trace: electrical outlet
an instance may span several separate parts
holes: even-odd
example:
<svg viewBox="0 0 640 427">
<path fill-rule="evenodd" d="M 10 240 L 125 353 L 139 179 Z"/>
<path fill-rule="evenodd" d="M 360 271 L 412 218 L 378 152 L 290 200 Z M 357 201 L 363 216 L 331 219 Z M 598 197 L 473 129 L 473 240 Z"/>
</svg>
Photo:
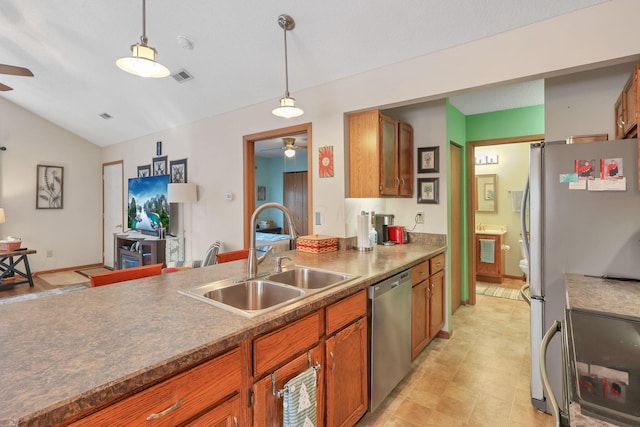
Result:
<svg viewBox="0 0 640 427">
<path fill-rule="evenodd" d="M 416 213 L 415 220 L 416 224 L 424 224 L 424 212 L 422 211 L 417 211 Z"/>
</svg>

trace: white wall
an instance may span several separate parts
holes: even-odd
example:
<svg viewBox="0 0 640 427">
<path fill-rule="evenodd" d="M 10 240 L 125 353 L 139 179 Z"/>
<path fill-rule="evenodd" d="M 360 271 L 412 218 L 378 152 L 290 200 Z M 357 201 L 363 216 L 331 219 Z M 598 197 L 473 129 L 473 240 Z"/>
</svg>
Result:
<svg viewBox="0 0 640 427">
<path fill-rule="evenodd" d="M 155 140 L 162 140 L 170 158 L 189 157 L 189 180 L 199 185 L 201 198 L 193 207 L 193 229 L 192 242 L 194 250 L 202 253 L 212 239 L 220 239 L 234 247 L 241 247 L 243 238 L 242 233 L 243 203 L 242 136 L 310 121 L 313 126 L 313 166 L 318 162 L 317 146 L 334 145 L 335 177 L 318 179 L 317 168 L 313 170 L 313 210 L 322 212 L 323 224 L 314 228 L 314 233 L 344 237 L 355 234 L 348 228 L 353 221 L 352 211 L 346 214 L 344 179 L 344 154 L 345 150 L 344 113 L 378 107 L 393 107 L 443 98 L 452 92 L 521 79 L 538 78 L 550 73 L 567 72 L 583 67 L 602 66 L 604 62 L 639 54 L 640 49 L 633 26 L 620 25 L 620 17 L 640 13 L 640 3 L 632 0 L 615 0 L 512 31 L 302 91 L 293 94 L 306 112 L 301 118 L 286 120 L 273 117 L 270 112 L 277 100 L 262 103 L 170 130 L 108 147 L 104 151 L 103 161 L 124 159 L 125 173 L 132 177 L 138 164 L 148 163 L 155 152 Z M 393 206 L 403 215 L 411 216 L 415 202 L 406 201 L 408 208 Z M 428 213 L 425 231 L 431 224 L 440 223 L 442 213 L 438 210 L 431 223 Z M 223 192 L 233 192 L 236 196 L 232 202 L 223 201 Z M 445 201 L 446 181 L 441 172 L 441 198 Z M 601 31 L 596 31 L 591 23 L 596 23 Z M 399 222 L 410 221 L 404 216 Z M 374 210 L 383 212 L 386 206 Z M 566 36 L 570 27 L 571 37 Z M 446 210 L 446 203 L 439 208 Z"/>
<path fill-rule="evenodd" d="M 101 148 L 4 99 L 0 99 L 0 146 L 5 146 L 8 150 L 0 152 L 0 206 L 6 211 L 6 222 L 0 225 L 0 237 L 5 238 L 9 235 L 23 238 L 23 247 L 37 250 L 37 254 L 29 255 L 29 263 L 32 271 L 49 270 L 64 267 L 102 263 L 102 216 Z M 36 209 L 36 168 L 38 164 L 63 166 L 63 209 Z M 52 251 L 52 257 L 46 257 L 47 251 Z"/>
</svg>

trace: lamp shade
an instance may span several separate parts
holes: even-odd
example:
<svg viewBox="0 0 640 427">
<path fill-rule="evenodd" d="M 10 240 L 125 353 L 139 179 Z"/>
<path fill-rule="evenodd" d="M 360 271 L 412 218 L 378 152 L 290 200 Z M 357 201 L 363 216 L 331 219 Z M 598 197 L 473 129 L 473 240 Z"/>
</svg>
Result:
<svg viewBox="0 0 640 427">
<path fill-rule="evenodd" d="M 191 203 L 197 201 L 197 185 L 190 183 L 172 183 L 168 185 L 168 192 L 167 197 L 169 203 Z"/>
<path fill-rule="evenodd" d="M 0 208 L 0 223 L 4 223 L 5 221 L 5 212 L 3 208 Z"/>
</svg>

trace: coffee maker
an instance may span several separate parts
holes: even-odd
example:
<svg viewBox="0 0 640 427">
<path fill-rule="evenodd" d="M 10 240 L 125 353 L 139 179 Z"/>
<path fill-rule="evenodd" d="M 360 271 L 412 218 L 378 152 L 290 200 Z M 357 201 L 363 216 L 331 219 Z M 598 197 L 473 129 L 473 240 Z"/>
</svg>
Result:
<svg viewBox="0 0 640 427">
<path fill-rule="evenodd" d="M 378 244 L 384 244 L 385 242 L 389 242 L 388 226 L 393 225 L 394 218 L 394 214 L 375 214 L 375 227 L 378 237 Z"/>
</svg>

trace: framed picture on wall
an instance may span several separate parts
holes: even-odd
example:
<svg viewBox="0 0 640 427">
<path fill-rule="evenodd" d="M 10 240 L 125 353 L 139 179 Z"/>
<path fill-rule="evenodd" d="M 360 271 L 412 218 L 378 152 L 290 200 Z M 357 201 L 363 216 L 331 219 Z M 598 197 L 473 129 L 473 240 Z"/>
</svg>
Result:
<svg viewBox="0 0 640 427">
<path fill-rule="evenodd" d="M 148 165 L 138 166 L 137 170 L 138 174 L 137 176 L 140 177 L 147 177 L 151 176 L 151 166 L 149 163 Z"/>
<path fill-rule="evenodd" d="M 417 186 L 418 190 L 417 195 L 417 203 L 426 204 L 439 204 L 439 178 L 418 178 L 417 181 L 418 185 Z"/>
<path fill-rule="evenodd" d="M 36 208 L 39 209 L 63 209 L 63 167 L 57 166 L 41 165 L 37 165 L 37 175 Z"/>
<path fill-rule="evenodd" d="M 266 187 L 264 186 L 257 186 L 257 200 L 260 201 L 265 201 L 266 199 Z"/>
<path fill-rule="evenodd" d="M 167 156 L 163 156 L 161 157 L 156 157 L 152 159 L 153 176 L 163 175 L 167 175 L 168 174 L 167 169 Z"/>
<path fill-rule="evenodd" d="M 171 183 L 187 183 L 187 158 L 183 159 L 177 160 L 170 162 L 170 167 Z"/>
<path fill-rule="evenodd" d="M 439 147 L 435 146 L 433 147 L 426 147 L 418 148 L 418 173 L 434 173 L 439 171 Z"/>
</svg>

